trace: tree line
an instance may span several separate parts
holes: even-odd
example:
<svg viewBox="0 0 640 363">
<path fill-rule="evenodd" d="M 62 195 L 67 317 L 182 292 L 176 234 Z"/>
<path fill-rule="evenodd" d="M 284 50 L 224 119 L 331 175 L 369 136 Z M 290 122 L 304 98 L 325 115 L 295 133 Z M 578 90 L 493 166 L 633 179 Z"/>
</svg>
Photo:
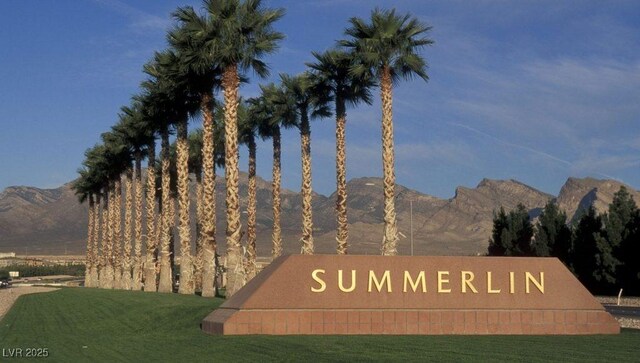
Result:
<svg viewBox="0 0 640 363">
<path fill-rule="evenodd" d="M 86 286 L 170 292 L 173 284 L 173 237 L 176 228 L 180 255 L 180 293 L 193 294 L 197 289 L 205 296 L 214 296 L 218 256 L 223 251 L 216 240 L 215 189 L 218 166 L 224 168 L 226 236 L 225 265 L 227 273 L 226 294 L 231 296 L 256 273 L 256 188 L 255 184 L 256 138 L 271 139 L 273 144 L 272 191 L 273 208 L 272 253 L 274 258 L 281 254 L 280 201 L 282 127 L 299 130 L 302 165 L 302 204 L 301 251 L 306 254 L 314 253 L 312 209 L 311 119 L 334 116 L 336 122 L 337 254 L 348 253 L 345 129 L 347 107 L 372 102 L 371 90 L 379 86 L 382 103 L 382 136 L 385 214 L 381 253 L 394 256 L 398 239 L 394 201 L 395 175 L 394 171 L 392 89 L 398 81 L 415 77 L 428 80 L 426 62 L 418 51 L 434 42 L 426 36 L 431 28 L 411 15 L 376 8 L 369 19 L 351 18 L 342 40 L 325 52 L 313 52 L 314 62 L 308 63 L 306 71 L 296 75 L 280 74 L 280 82 L 260 85 L 261 95 L 244 100 L 239 93 L 241 83 L 249 82 L 249 71 L 263 79 L 270 73 L 264 57 L 276 51 L 284 36 L 272 26 L 285 15 L 284 9 L 265 8 L 260 0 L 204 0 L 201 13 L 189 6 L 177 8 L 172 14 L 175 24 L 167 35 L 167 49 L 157 52 L 142 68 L 147 77 L 129 103 L 120 109 L 117 123 L 101 136 L 102 142 L 87 150 L 74 187 L 81 202 L 89 201 Z M 238 176 L 239 145 L 246 145 L 249 151 L 249 180 L 246 230 L 241 227 Z M 190 214 L 189 181 L 196 180 L 196 216 Z M 192 242 L 190 222 L 196 218 L 196 240 Z M 202 120 L 202 128 L 189 130 L 197 118 Z M 176 137 L 173 147 L 170 142 L 172 133 Z M 158 138 L 161 151 L 156 155 Z M 146 174 L 142 169 L 146 159 Z"/>
<path fill-rule="evenodd" d="M 640 295 L 640 211 L 627 189 L 623 186 L 615 194 L 612 202 L 604 214 L 598 214 L 592 205 L 580 212 L 571 223 L 567 223 L 567 215 L 552 200 L 547 203 L 534 226 L 531 221 L 528 210 L 521 204 L 508 213 L 502 208 L 494 214 L 492 235 L 489 241 L 488 256 L 523 256 L 558 257 L 593 294 L 616 294 L 621 287 L 627 295 Z"/>
</svg>

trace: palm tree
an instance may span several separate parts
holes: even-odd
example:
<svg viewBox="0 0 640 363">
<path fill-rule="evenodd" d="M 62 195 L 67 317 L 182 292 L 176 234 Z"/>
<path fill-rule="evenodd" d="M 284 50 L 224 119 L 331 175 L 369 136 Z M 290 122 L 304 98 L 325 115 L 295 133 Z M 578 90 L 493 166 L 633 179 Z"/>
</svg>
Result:
<svg viewBox="0 0 640 363">
<path fill-rule="evenodd" d="M 281 81 L 287 97 L 287 105 L 296 111 L 301 139 L 302 171 L 302 185 L 301 189 L 302 199 L 302 215 L 303 219 L 301 240 L 302 244 L 301 254 L 313 254 L 314 250 L 312 212 L 312 186 L 311 163 L 311 132 L 309 119 L 310 113 L 312 118 L 321 117 L 328 117 L 330 113 L 326 104 L 329 100 L 325 98 L 326 93 L 313 91 L 309 73 L 304 73 L 297 76 L 290 76 L 285 74 L 281 74 Z"/>
<path fill-rule="evenodd" d="M 143 288 L 144 291 L 153 292 L 157 291 L 156 258 L 155 258 L 158 245 L 158 238 L 156 238 L 156 215 L 155 206 L 157 190 L 156 189 L 156 171 L 155 167 L 156 161 L 156 134 L 158 125 L 154 123 L 158 116 L 156 113 L 158 108 L 154 101 L 152 93 L 145 93 L 145 94 L 134 96 L 134 102 L 139 103 L 141 118 L 146 126 L 145 129 L 149 134 L 150 138 L 147 141 L 146 147 L 147 151 L 146 186 L 146 227 L 145 260 L 143 264 L 143 279 L 144 283 Z"/>
<path fill-rule="evenodd" d="M 170 251 L 172 223 L 171 219 L 170 180 L 170 157 L 169 128 L 173 120 L 179 119 L 174 108 L 176 104 L 173 98 L 175 89 L 170 76 L 173 71 L 170 67 L 174 67 L 178 64 L 176 55 L 170 51 L 165 51 L 160 53 L 156 52 L 154 60 L 144 65 L 144 70 L 151 78 L 141 84 L 146 90 L 147 94 L 144 98 L 147 102 L 145 106 L 151 114 L 150 119 L 156 123 L 161 139 L 161 191 L 162 199 L 160 207 L 161 211 L 160 266 L 160 272 L 158 288 L 158 292 L 172 292 L 173 282 Z"/>
<path fill-rule="evenodd" d="M 101 223 L 102 218 L 101 205 L 102 190 L 104 186 L 106 177 L 104 153 L 104 145 L 97 145 L 85 151 L 85 160 L 83 163 L 84 167 L 87 171 L 86 178 L 88 182 L 89 191 L 91 191 L 95 197 L 93 217 L 94 224 L 91 251 L 91 255 L 88 259 L 90 266 L 87 266 L 90 275 L 89 280 L 90 282 L 88 286 L 95 287 L 100 287 L 99 272 L 104 266 L 103 256 L 100 255 L 99 244 L 102 244 L 103 251 L 106 238 L 106 230 Z"/>
<path fill-rule="evenodd" d="M 103 233 L 102 244 L 102 249 L 103 253 L 102 260 L 102 266 L 99 272 L 99 287 L 105 289 L 113 289 L 114 269 L 112 258 L 112 252 L 113 248 L 112 243 L 112 219 L 113 215 L 112 210 L 112 201 L 111 182 L 106 179 L 106 183 L 103 187 L 103 197 L 102 229 Z"/>
<path fill-rule="evenodd" d="M 196 291 L 202 291 L 202 285 L 203 251 L 203 245 L 204 241 L 202 237 L 203 211 L 204 207 L 203 202 L 202 164 L 203 155 L 202 154 L 203 132 L 201 127 L 190 132 L 188 137 L 189 149 L 189 172 L 195 176 L 196 186 L 196 221 L 195 225 L 196 229 L 196 250 L 193 261 L 194 269 L 194 285 Z"/>
<path fill-rule="evenodd" d="M 110 251 L 109 206 L 109 168 L 106 156 L 106 147 L 102 144 L 98 144 L 85 152 L 86 159 L 83 164 L 91 171 L 97 184 L 96 201 L 97 212 L 96 222 L 97 226 L 93 228 L 96 232 L 93 249 L 95 257 L 94 271 L 92 273 L 96 281 L 95 286 L 101 288 L 111 288 L 113 281 L 113 267 L 110 263 Z M 107 273 L 110 269 L 111 273 Z M 111 276 L 110 280 L 107 276 Z"/>
<path fill-rule="evenodd" d="M 111 211 L 110 219 L 111 255 L 114 276 L 113 277 L 113 288 L 119 289 L 123 289 L 123 275 L 126 275 L 129 262 L 127 257 L 130 252 L 130 235 L 128 235 L 129 239 L 124 241 L 125 247 L 125 254 L 123 257 L 122 212 L 122 186 L 121 177 L 123 173 L 128 173 L 131 168 L 131 156 L 128 151 L 128 147 L 121 134 L 114 131 L 106 132 L 101 135 L 105 146 L 107 163 L 108 161 L 109 178 L 112 182 L 112 199 L 110 203 Z M 128 176 L 125 182 L 131 181 Z"/>
<path fill-rule="evenodd" d="M 221 84 L 224 91 L 225 137 L 225 168 L 227 219 L 227 296 L 232 296 L 242 286 L 243 274 L 241 259 L 241 234 L 238 192 L 238 165 L 237 112 L 239 100 L 238 93 L 240 82 L 240 73 L 251 69 L 261 78 L 268 75 L 267 65 L 260 59 L 265 55 L 274 52 L 278 43 L 284 35 L 273 30 L 272 24 L 284 15 L 283 9 L 263 9 L 260 0 L 205 0 L 204 5 L 209 17 L 214 23 L 219 35 L 212 39 L 207 39 L 206 44 L 209 53 L 213 55 L 215 62 L 222 70 Z"/>
<path fill-rule="evenodd" d="M 142 170 L 141 163 L 148 150 L 148 145 L 155 142 L 154 131 L 147 119 L 144 116 L 142 109 L 142 102 L 138 99 L 134 98 L 130 107 L 126 106 L 122 107 L 120 117 L 121 121 L 113 129 L 119 133 L 128 145 L 135 164 L 134 177 L 132 188 L 135 196 L 135 219 L 133 225 L 134 235 L 133 239 L 134 243 L 134 252 L 132 264 L 132 276 L 131 289 L 136 290 L 140 290 L 142 286 L 142 213 L 143 205 Z"/>
<path fill-rule="evenodd" d="M 92 249 L 94 236 L 96 232 L 94 229 L 95 212 L 94 207 L 94 197 L 90 177 L 90 171 L 85 168 L 78 170 L 80 177 L 75 180 L 72 187 L 78 197 L 78 199 L 81 204 L 88 200 L 89 204 L 87 242 L 87 251 L 85 267 L 85 287 L 93 287 L 93 281 L 91 277 L 91 270 L 93 266 Z"/>
<path fill-rule="evenodd" d="M 282 254 L 281 213 L 281 199 L 280 195 L 281 183 L 281 126 L 286 128 L 295 127 L 297 121 L 296 112 L 293 108 L 286 106 L 286 94 L 283 88 L 276 86 L 273 82 L 266 85 L 260 85 L 262 95 L 253 101 L 253 110 L 252 114 L 258 124 L 259 134 L 263 139 L 272 138 L 272 157 L 273 161 L 272 172 L 272 207 L 273 217 L 272 240 L 272 256 L 274 259 Z"/>
<path fill-rule="evenodd" d="M 336 237 L 338 254 L 347 254 L 348 241 L 347 200 L 346 175 L 346 148 L 345 144 L 346 132 L 346 104 L 355 105 L 361 101 L 371 104 L 371 94 L 369 90 L 373 84 L 365 77 L 357 76 L 349 72 L 354 63 L 352 54 L 341 50 L 334 49 L 321 53 L 311 52 L 317 61 L 306 65 L 312 69 L 312 82 L 319 93 L 325 91 L 335 100 L 336 134 L 336 167 L 337 189 L 336 209 L 337 217 L 337 233 Z"/>
<path fill-rule="evenodd" d="M 202 146 L 202 164 L 203 176 L 200 203 L 202 207 L 201 228 L 198 234 L 198 245 L 203 246 L 196 253 L 196 269 L 202 269 L 202 296 L 211 297 L 215 296 L 214 284 L 216 267 L 215 253 L 216 249 L 215 183 L 214 146 L 215 135 L 214 118 L 214 104 L 213 91 L 220 87 L 221 70 L 212 54 L 211 46 L 206 45 L 216 40 L 219 36 L 216 24 L 211 17 L 198 15 L 191 6 L 179 8 L 172 15 L 179 22 L 179 26 L 169 35 L 170 44 L 182 54 L 183 65 L 188 69 L 190 75 L 189 88 L 194 94 L 200 96 L 200 111 L 203 117 Z"/>
<path fill-rule="evenodd" d="M 257 256 L 256 245 L 257 234 L 256 227 L 257 201 L 256 178 L 256 152 L 257 148 L 256 139 L 259 124 L 256 116 L 257 110 L 254 105 L 257 99 L 250 99 L 245 102 L 241 102 L 238 110 L 239 142 L 248 146 L 248 187 L 247 210 L 247 254 L 245 266 L 245 275 L 247 281 L 251 280 L 257 273 L 257 269 L 256 260 Z"/>
<path fill-rule="evenodd" d="M 394 163 L 392 100 L 392 91 L 393 83 L 403 79 L 409 79 L 416 76 L 428 81 L 426 61 L 417 53 L 422 47 L 433 44 L 432 40 L 425 35 L 431 28 L 408 14 L 402 16 L 396 14 L 395 10 L 381 10 L 376 8 L 371 14 L 371 23 L 367 23 L 363 20 L 355 17 L 350 19 L 351 27 L 344 32 L 352 39 L 340 41 L 341 45 L 353 50 L 360 63 L 352 68 L 352 73 L 356 75 L 374 74 L 379 80 L 381 90 L 382 112 L 382 133 L 384 192 L 384 229 L 382 245 L 382 255 L 396 255 L 398 238 L 394 200 L 395 178 Z"/>
<path fill-rule="evenodd" d="M 133 215 L 132 211 L 133 207 L 133 169 L 132 162 L 133 156 L 130 151 L 130 144 L 128 138 L 124 117 L 121 113 L 120 121 L 112 127 L 112 134 L 118 138 L 124 151 L 122 151 L 126 156 L 126 161 L 124 187 L 125 191 L 125 205 L 124 243 L 122 263 L 120 273 L 120 287 L 125 290 L 130 290 L 132 282 L 132 270 L 133 264 L 132 257 L 132 239 Z M 114 140 L 110 142 L 115 142 L 115 138 Z"/>
</svg>

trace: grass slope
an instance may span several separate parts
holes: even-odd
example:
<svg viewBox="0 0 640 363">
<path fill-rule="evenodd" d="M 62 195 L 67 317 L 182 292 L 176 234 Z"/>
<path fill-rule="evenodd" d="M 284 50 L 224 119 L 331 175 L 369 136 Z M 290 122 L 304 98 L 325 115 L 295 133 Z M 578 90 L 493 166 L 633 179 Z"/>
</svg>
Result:
<svg viewBox="0 0 640 363">
<path fill-rule="evenodd" d="M 45 360 L 58 362 L 87 361 L 97 362 L 108 361 L 164 362 L 259 361 L 431 361 L 578 361 L 637 361 L 640 356 L 640 331 L 626 330 L 619 336 L 327 336 L 248 336 L 226 337 L 206 335 L 199 330 L 199 322 L 223 300 L 181 295 L 74 288 L 49 293 L 22 296 L 0 323 L 0 348 L 49 348 L 49 357 Z"/>
</svg>

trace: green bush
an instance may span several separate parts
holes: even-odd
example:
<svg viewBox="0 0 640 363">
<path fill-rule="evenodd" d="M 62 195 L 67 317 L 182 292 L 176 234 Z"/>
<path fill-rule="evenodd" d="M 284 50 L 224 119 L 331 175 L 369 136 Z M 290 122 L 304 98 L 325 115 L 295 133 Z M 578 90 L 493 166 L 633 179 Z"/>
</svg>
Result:
<svg viewBox="0 0 640 363">
<path fill-rule="evenodd" d="M 40 266 L 18 265 L 12 265 L 0 268 L 0 278 L 9 278 L 9 271 L 18 271 L 20 277 L 46 276 L 53 275 L 59 275 L 84 276 L 85 272 L 85 264 L 67 264 L 65 265 L 48 265 Z"/>
</svg>

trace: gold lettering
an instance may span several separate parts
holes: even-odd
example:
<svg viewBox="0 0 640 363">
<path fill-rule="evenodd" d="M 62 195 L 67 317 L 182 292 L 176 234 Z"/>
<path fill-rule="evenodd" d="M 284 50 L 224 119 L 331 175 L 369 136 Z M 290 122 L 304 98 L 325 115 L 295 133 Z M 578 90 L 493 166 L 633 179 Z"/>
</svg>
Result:
<svg viewBox="0 0 640 363">
<path fill-rule="evenodd" d="M 438 293 L 450 293 L 452 289 L 445 289 L 442 284 L 449 283 L 448 277 L 449 275 L 449 271 L 438 271 Z M 447 278 L 445 280 L 445 274 Z"/>
<path fill-rule="evenodd" d="M 467 287 L 469 287 L 473 293 L 478 293 L 477 289 L 473 286 L 472 282 L 474 279 L 474 273 L 470 271 L 461 271 L 461 277 L 462 293 L 466 293 L 467 291 Z"/>
<path fill-rule="evenodd" d="M 534 282 L 533 283 L 538 289 L 543 295 L 544 293 L 544 272 L 540 272 L 539 275 L 539 280 L 536 280 L 531 273 L 527 272 L 525 272 L 526 282 L 526 293 L 529 294 L 530 292 L 530 282 Z"/>
<path fill-rule="evenodd" d="M 375 283 L 378 292 L 381 292 L 382 288 L 386 281 L 387 287 L 387 292 L 392 292 L 391 282 L 390 277 L 390 271 L 386 269 L 382 277 L 381 281 L 378 280 L 376 276 L 374 271 L 370 270 L 369 273 L 368 292 L 372 292 L 372 285 Z"/>
<path fill-rule="evenodd" d="M 338 281 L 339 289 L 344 292 L 351 292 L 355 290 L 356 286 L 356 270 L 351 270 L 351 285 L 349 288 L 345 288 L 343 282 L 343 270 L 338 270 Z"/>
<path fill-rule="evenodd" d="M 404 271 L 404 279 L 403 292 L 407 292 L 407 285 L 409 284 L 415 293 L 417 289 L 419 284 L 421 284 L 422 288 L 422 292 L 425 293 L 427 292 L 425 278 L 425 273 L 426 272 L 422 271 L 418 274 L 417 280 L 413 281 L 409 272 L 408 271 Z"/>
<path fill-rule="evenodd" d="M 493 289 L 492 286 L 492 273 L 491 271 L 487 271 L 487 292 L 491 294 L 501 293 L 501 289 Z"/>
<path fill-rule="evenodd" d="M 513 294 L 515 293 L 515 273 L 513 272 L 509 272 L 510 289 L 510 293 Z"/>
<path fill-rule="evenodd" d="M 318 283 L 320 287 L 318 288 L 311 287 L 311 291 L 317 293 L 322 292 L 326 290 L 326 284 L 319 276 L 318 278 L 318 274 L 324 274 L 325 270 L 321 269 L 317 269 L 312 272 L 312 279 Z"/>
</svg>

